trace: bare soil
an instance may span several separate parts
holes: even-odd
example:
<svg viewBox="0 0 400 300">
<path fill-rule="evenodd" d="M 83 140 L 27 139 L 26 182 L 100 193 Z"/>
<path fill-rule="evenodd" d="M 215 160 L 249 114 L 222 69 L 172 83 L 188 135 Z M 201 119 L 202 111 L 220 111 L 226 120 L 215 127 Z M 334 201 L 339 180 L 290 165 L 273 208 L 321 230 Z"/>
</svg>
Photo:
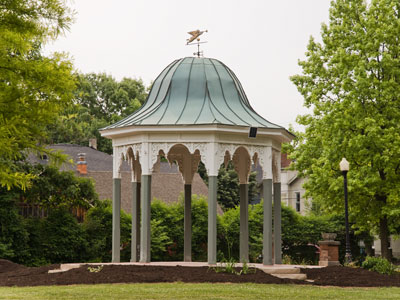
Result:
<svg viewBox="0 0 400 300">
<path fill-rule="evenodd" d="M 250 273 L 240 275 L 225 273 L 218 273 L 212 268 L 207 267 L 159 266 L 113 265 L 104 265 L 99 272 L 91 272 L 87 265 L 66 272 L 54 273 L 48 273 L 48 270 L 58 269 L 60 265 L 53 265 L 34 268 L 30 268 L 13 263 L 9 261 L 0 259 L 0 286 L 30 286 L 53 285 L 88 284 L 113 283 L 155 283 L 159 282 L 222 283 L 243 283 L 247 282 L 265 284 L 307 284 L 337 286 L 352 286 L 365 287 L 400 286 L 400 275 L 394 275 L 388 276 L 369 271 L 359 268 L 354 269 L 345 267 L 330 267 L 319 269 L 302 269 L 302 272 L 307 274 L 308 279 L 314 280 L 314 282 L 309 282 L 296 280 L 282 279 L 272 276 L 256 269 L 252 269 Z M 241 271 L 238 267 L 237 271 Z"/>
</svg>

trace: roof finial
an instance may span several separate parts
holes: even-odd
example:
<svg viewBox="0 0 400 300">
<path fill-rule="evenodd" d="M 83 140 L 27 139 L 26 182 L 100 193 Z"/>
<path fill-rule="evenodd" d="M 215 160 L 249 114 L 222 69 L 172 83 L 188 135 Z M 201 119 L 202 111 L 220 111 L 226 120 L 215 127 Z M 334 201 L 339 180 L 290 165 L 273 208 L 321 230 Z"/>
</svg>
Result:
<svg viewBox="0 0 400 300">
<path fill-rule="evenodd" d="M 193 54 L 193 55 L 197 55 L 197 57 L 203 56 L 203 51 L 200 51 L 200 44 L 205 43 L 207 43 L 207 41 L 203 42 L 200 42 L 200 40 L 199 36 L 203 34 L 204 32 L 208 32 L 208 30 L 203 31 L 197 30 L 188 32 L 191 36 L 188 40 L 187 38 L 187 44 L 185 45 L 197 45 L 198 49 L 198 51 L 194 53 Z M 191 43 L 194 41 L 196 41 L 195 43 Z"/>
</svg>

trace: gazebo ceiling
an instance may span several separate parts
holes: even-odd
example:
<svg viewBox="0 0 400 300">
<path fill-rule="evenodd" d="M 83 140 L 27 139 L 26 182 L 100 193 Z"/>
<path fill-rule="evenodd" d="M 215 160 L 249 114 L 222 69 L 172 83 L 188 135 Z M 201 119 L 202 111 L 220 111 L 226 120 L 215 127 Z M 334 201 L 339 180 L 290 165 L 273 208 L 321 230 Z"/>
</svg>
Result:
<svg viewBox="0 0 400 300">
<path fill-rule="evenodd" d="M 145 104 L 138 110 L 124 119 L 103 129 L 113 129 L 135 125 L 194 125 L 217 124 L 276 129 L 283 129 L 283 128 L 264 119 L 253 110 L 237 77 L 228 67 L 218 60 L 209 58 L 186 57 L 176 60 L 164 69 L 154 82 Z"/>
</svg>

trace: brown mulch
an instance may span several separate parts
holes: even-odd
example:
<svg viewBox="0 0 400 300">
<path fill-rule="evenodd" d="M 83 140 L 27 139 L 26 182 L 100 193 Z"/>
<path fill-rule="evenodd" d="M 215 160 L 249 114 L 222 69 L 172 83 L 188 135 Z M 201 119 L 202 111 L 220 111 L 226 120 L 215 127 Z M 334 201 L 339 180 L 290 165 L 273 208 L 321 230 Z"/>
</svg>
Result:
<svg viewBox="0 0 400 300">
<path fill-rule="evenodd" d="M 396 286 L 400 287 L 400 275 L 387 276 L 372 272 L 359 268 L 335 267 L 330 267 L 319 269 L 302 269 L 302 272 L 307 274 L 308 279 L 315 281 L 313 283 L 303 281 L 278 278 L 265 273 L 259 270 L 253 269 L 253 273 L 239 275 L 224 273 L 218 273 L 212 268 L 207 267 L 159 266 L 115 265 L 104 265 L 100 272 L 90 272 L 87 266 L 83 266 L 77 269 L 73 269 L 66 272 L 54 273 L 48 273 L 48 270 L 58 269 L 60 265 L 53 265 L 34 268 L 30 268 L 13 263 L 9 261 L 0 259 L 0 286 L 29 286 L 52 285 L 89 284 L 114 283 L 144 283 L 173 282 L 200 283 L 204 282 L 215 283 L 243 283 L 248 282 L 266 284 L 309 284 L 333 286 L 382 287 L 380 286 Z"/>
<path fill-rule="evenodd" d="M 351 287 L 400 287 L 400 274 L 386 275 L 381 274 L 361 268 L 354 268 L 339 266 L 331 266 L 324 268 L 302 269 L 303 273 L 307 274 L 307 279 L 314 280 L 313 284 L 317 285 L 328 286 Z"/>
<path fill-rule="evenodd" d="M 192 282 L 197 283 L 206 282 L 215 283 L 219 282 L 242 283 L 246 282 L 271 284 L 294 283 L 292 280 L 276 278 L 259 270 L 252 269 L 254 273 L 238 275 L 225 273 L 217 273 L 212 268 L 206 267 L 187 267 L 179 266 L 175 267 L 165 266 L 147 266 L 125 265 L 104 265 L 100 272 L 89 272 L 88 266 L 84 266 L 64 272 L 48 274 L 48 270 L 57 269 L 60 265 L 56 265 L 33 268 L 24 267 L 4 260 L 0 260 L 0 286 L 28 286 L 51 285 L 88 284 L 113 283 L 145 283 L 168 282 Z M 238 267 L 236 271 L 241 271 Z"/>
</svg>

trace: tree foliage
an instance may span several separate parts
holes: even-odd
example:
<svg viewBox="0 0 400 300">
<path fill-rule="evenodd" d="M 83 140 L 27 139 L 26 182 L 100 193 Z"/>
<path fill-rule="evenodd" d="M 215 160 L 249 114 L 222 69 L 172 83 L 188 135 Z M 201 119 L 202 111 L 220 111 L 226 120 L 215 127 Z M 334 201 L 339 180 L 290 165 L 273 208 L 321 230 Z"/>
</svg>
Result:
<svg viewBox="0 0 400 300">
<path fill-rule="evenodd" d="M 59 169 L 53 166 L 49 166 L 38 164 L 32 165 L 26 164 L 23 166 L 27 173 L 35 175 L 35 177 L 32 181 L 32 186 L 23 191 L 20 191 L 20 199 L 29 203 L 38 204 L 44 207 L 51 208 L 59 208 L 61 207 L 68 208 L 80 206 L 81 207 L 88 208 L 94 205 L 98 199 L 98 196 L 95 190 L 93 181 L 89 178 L 84 178 L 76 176 L 73 171 L 59 171 Z"/>
<path fill-rule="evenodd" d="M 27 149 L 42 152 L 48 152 L 41 144 L 45 136 L 44 127 L 53 122 L 62 108 L 71 101 L 74 88 L 74 82 L 71 63 L 65 56 L 58 54 L 46 57 L 41 52 L 44 45 L 49 41 L 54 39 L 71 24 L 72 14 L 63 1 L 59 0 L 45 0 L 41 1 L 25 0 L 7 0 L 0 3 L 0 145 L 0 186 L 10 188 L 14 186 L 25 188 L 32 178 L 30 174 L 19 172 L 14 169 L 14 161 L 21 159 L 23 150 Z M 56 157 L 51 153 L 47 153 L 51 156 Z"/>
<path fill-rule="evenodd" d="M 83 227 L 85 231 L 88 244 L 87 255 L 86 259 L 93 262 L 102 262 L 111 261 L 112 237 L 112 203 L 109 199 L 108 200 L 100 201 L 92 208 L 88 211 Z M 121 253 L 121 261 L 129 261 L 130 257 L 130 241 L 131 217 L 121 210 L 121 243 L 123 247 Z"/>
<path fill-rule="evenodd" d="M 22 164 L 19 161 L 16 165 L 18 172 L 33 174 L 32 185 L 23 190 L 14 186 L 10 191 L 0 187 L 0 257 L 19 263 L 35 266 L 49 263 L 79 261 L 86 258 L 85 254 L 86 244 L 85 233 L 75 219 L 68 210 L 78 206 L 88 208 L 96 204 L 98 198 L 94 188 L 93 182 L 89 179 L 75 176 L 73 172 L 60 171 L 52 166 Z M 18 211 L 22 202 L 38 205 L 47 210 L 48 217 L 45 221 L 38 218 L 29 218 L 24 220 Z"/>
<path fill-rule="evenodd" d="M 305 60 L 299 62 L 303 73 L 290 78 L 304 97 L 305 106 L 311 109 L 313 113 L 297 117 L 298 123 L 305 126 L 305 133 L 298 133 L 298 139 L 288 150 L 297 170 L 309 180 L 304 184 L 308 194 L 327 211 L 343 212 L 343 180 L 338 166 L 342 157 L 346 157 L 350 164 L 348 175 L 349 189 L 349 208 L 351 220 L 363 231 L 374 229 L 380 234 L 383 257 L 389 257 L 388 246 L 388 237 L 390 230 L 390 224 L 398 223 L 400 216 L 400 62 L 400 2 L 392 0 L 352 1 L 338 0 L 332 2 L 328 24 L 323 24 L 321 30 L 322 43 L 310 38 Z"/>
<path fill-rule="evenodd" d="M 147 91 L 142 81 L 130 78 L 124 78 L 120 81 L 118 81 L 110 75 L 103 73 L 91 73 L 87 74 L 76 74 L 77 80 L 77 86 L 74 92 L 74 103 L 65 109 L 57 120 L 48 126 L 49 138 L 47 141 L 52 144 L 59 143 L 69 143 L 81 145 L 88 145 L 88 140 L 96 137 L 98 150 L 111 154 L 112 150 L 111 140 L 100 137 L 99 129 L 107 126 L 129 115 L 138 109 L 144 102 L 147 96 Z"/>
<path fill-rule="evenodd" d="M 4 188 L 0 188 L 0 258 L 12 260 L 18 263 L 24 263 L 28 253 L 27 252 L 28 233 L 24 226 L 23 219 L 18 213 L 15 201 L 16 194 L 10 192 L 6 192 Z"/>
<path fill-rule="evenodd" d="M 218 175 L 218 179 L 217 200 L 224 210 L 230 209 L 235 207 L 240 204 L 239 188 L 239 178 L 237 173 L 233 165 L 230 161 L 226 169 L 223 165 L 219 170 Z M 249 202 L 256 196 L 258 192 L 256 178 L 256 173 L 252 172 L 249 177 Z"/>
<path fill-rule="evenodd" d="M 130 115 L 142 105 L 146 99 L 147 93 L 142 81 L 130 78 L 123 78 L 120 82 L 116 81 L 113 77 L 104 73 L 94 74 L 96 73 L 91 73 L 87 74 L 78 74 L 78 86 L 75 95 L 75 103 L 87 108 L 88 108 L 91 114 L 98 119 L 103 119 L 110 123 L 118 121 L 121 118 Z"/>
<path fill-rule="evenodd" d="M 77 262 L 81 262 L 85 257 L 85 252 L 87 248 L 87 241 L 85 238 L 85 233 L 82 227 L 72 215 L 64 208 L 56 208 L 58 209 L 51 210 L 49 216 L 44 220 L 42 225 L 41 236 L 43 255 L 48 261 L 54 263 Z"/>
</svg>

